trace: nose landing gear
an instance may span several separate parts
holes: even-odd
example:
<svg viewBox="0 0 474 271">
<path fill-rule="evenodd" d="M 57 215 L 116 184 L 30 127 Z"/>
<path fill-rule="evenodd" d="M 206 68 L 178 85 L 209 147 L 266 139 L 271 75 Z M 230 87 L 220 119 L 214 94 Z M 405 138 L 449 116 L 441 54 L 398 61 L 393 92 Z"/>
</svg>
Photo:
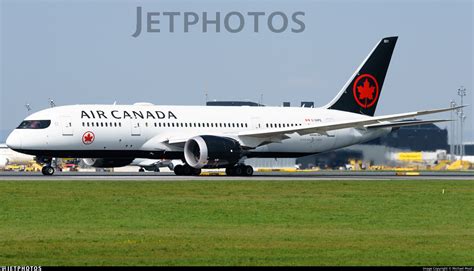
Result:
<svg viewBox="0 0 474 271">
<path fill-rule="evenodd" d="M 54 168 L 49 165 L 47 165 L 43 167 L 42 170 L 42 174 L 48 176 L 49 176 L 53 175 L 55 171 Z"/>
<path fill-rule="evenodd" d="M 42 168 L 42 174 L 48 176 L 49 176 L 53 175 L 55 171 L 54 167 L 51 166 L 53 162 L 53 158 L 49 157 L 36 157 L 36 161 L 41 164 L 45 164 L 44 165 Z"/>
</svg>

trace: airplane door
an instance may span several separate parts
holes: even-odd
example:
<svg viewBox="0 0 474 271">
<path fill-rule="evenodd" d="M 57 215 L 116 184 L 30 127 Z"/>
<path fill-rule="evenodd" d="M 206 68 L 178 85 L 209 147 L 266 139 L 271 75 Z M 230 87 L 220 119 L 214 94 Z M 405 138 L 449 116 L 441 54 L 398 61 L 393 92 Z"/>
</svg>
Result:
<svg viewBox="0 0 474 271">
<path fill-rule="evenodd" d="M 72 120 L 71 117 L 67 116 L 63 116 L 61 117 L 62 135 L 65 136 L 72 136 L 73 134 Z"/>
<path fill-rule="evenodd" d="M 141 130 L 139 121 L 135 120 L 132 120 L 131 123 L 131 135 L 134 136 L 140 136 L 141 134 Z"/>
<path fill-rule="evenodd" d="M 262 123 L 261 125 L 261 121 L 259 117 L 253 117 L 251 120 L 252 125 L 251 123 L 253 129 L 259 129 L 263 128 Z"/>
</svg>

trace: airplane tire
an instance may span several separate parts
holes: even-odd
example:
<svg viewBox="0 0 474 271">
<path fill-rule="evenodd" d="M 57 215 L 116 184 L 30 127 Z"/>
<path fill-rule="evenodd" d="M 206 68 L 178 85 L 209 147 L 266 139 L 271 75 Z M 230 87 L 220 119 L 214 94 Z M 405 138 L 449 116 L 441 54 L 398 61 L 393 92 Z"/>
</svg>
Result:
<svg viewBox="0 0 474 271">
<path fill-rule="evenodd" d="M 248 165 L 247 164 L 244 168 L 244 175 L 247 176 L 252 176 L 254 172 L 253 167 Z"/>
<path fill-rule="evenodd" d="M 184 166 L 180 165 L 176 165 L 174 168 L 174 172 L 177 176 L 181 176 L 184 175 Z"/>
<path fill-rule="evenodd" d="M 235 172 L 234 167 L 227 167 L 225 171 L 227 176 L 235 176 Z"/>
<path fill-rule="evenodd" d="M 193 168 L 187 165 L 186 164 L 183 168 L 183 175 L 188 176 L 192 175 L 193 171 Z"/>
<path fill-rule="evenodd" d="M 197 176 L 199 176 L 201 173 L 201 169 L 194 168 L 192 174 L 192 175 Z"/>
<path fill-rule="evenodd" d="M 142 168 L 141 168 L 137 171 L 141 172 L 145 172 L 146 171 Z"/>
<path fill-rule="evenodd" d="M 49 176 L 53 175 L 55 171 L 53 167 L 49 166 L 44 166 L 42 169 L 42 174 L 48 176 Z"/>
<path fill-rule="evenodd" d="M 244 172 L 243 167 L 241 166 L 236 166 L 234 169 L 235 176 L 242 176 Z"/>
</svg>

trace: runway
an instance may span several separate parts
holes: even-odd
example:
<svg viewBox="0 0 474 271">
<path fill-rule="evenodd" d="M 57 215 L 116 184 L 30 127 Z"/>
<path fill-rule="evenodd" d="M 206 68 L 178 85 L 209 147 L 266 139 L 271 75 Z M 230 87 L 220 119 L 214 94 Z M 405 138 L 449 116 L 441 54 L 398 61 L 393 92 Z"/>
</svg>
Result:
<svg viewBox="0 0 474 271">
<path fill-rule="evenodd" d="M 247 177 L 225 176 L 175 176 L 174 173 L 166 173 L 144 172 L 145 173 L 132 172 L 58 172 L 51 176 L 44 176 L 40 173 L 34 172 L 9 172 L 0 172 L 0 181 L 18 181 L 23 180 L 46 181 L 62 181 L 66 180 L 83 181 L 176 181 L 199 181 L 204 180 L 211 181 L 234 180 L 264 181 L 268 180 L 285 181 L 335 180 L 423 180 L 427 179 L 434 180 L 474 180 L 474 171 L 464 172 L 450 172 L 446 171 L 432 172 L 415 172 L 410 174 L 420 174 L 418 175 L 400 175 L 396 172 L 378 171 L 328 171 L 306 172 L 296 172 L 292 173 L 284 172 L 255 172 L 255 176 Z"/>
</svg>

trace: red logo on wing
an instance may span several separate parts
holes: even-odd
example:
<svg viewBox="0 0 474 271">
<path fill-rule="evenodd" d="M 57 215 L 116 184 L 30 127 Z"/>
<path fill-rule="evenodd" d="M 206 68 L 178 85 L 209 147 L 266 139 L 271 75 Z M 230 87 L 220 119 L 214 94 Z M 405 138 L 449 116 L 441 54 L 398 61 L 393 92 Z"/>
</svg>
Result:
<svg viewBox="0 0 474 271">
<path fill-rule="evenodd" d="M 82 138 L 82 140 L 83 144 L 88 145 L 92 143 L 93 143 L 93 142 L 95 138 L 95 136 L 93 132 L 89 131 L 88 131 L 86 132 L 85 132 Z"/>
<path fill-rule="evenodd" d="M 365 108 L 369 108 L 373 106 L 376 102 L 378 98 L 379 94 L 379 88 L 378 83 L 374 76 L 367 74 L 363 74 L 359 76 L 354 82 L 353 89 L 353 93 L 355 100 L 361 107 Z"/>
</svg>

